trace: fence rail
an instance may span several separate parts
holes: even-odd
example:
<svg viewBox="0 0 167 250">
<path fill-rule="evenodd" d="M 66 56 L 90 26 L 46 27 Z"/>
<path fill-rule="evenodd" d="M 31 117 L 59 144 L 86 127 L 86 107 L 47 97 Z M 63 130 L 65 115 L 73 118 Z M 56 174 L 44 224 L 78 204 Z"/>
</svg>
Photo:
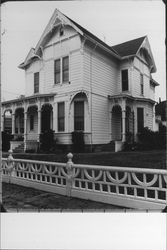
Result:
<svg viewBox="0 0 167 250">
<path fill-rule="evenodd" d="M 72 159 L 73 155 L 70 153 L 67 155 L 68 159 L 67 163 L 50 162 L 18 159 L 13 159 L 11 151 L 9 156 L 7 159 L 3 158 L 2 161 L 3 181 L 9 182 L 21 185 L 52 192 L 73 197 L 76 197 L 126 207 L 140 209 L 150 209 L 152 210 L 157 209 L 162 210 L 167 204 L 167 170 L 151 169 L 145 169 L 121 167 L 109 166 L 85 165 L 73 164 Z"/>
</svg>

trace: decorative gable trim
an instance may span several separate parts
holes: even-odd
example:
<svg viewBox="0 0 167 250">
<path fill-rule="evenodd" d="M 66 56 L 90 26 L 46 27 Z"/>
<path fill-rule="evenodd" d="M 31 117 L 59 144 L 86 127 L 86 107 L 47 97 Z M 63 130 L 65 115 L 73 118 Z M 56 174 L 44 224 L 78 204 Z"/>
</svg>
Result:
<svg viewBox="0 0 167 250">
<path fill-rule="evenodd" d="M 153 73 L 155 73 L 157 69 L 156 68 L 156 67 L 152 53 L 150 45 L 148 39 L 147 35 L 144 40 L 138 50 L 136 54 L 140 54 L 138 53 L 142 52 L 150 68 L 150 72 Z"/>
</svg>

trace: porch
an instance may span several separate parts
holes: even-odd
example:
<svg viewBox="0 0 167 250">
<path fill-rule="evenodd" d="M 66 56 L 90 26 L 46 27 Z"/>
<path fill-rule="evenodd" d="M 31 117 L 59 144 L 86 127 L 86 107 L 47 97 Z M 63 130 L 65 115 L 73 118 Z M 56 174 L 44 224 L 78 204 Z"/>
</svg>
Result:
<svg viewBox="0 0 167 250">
<path fill-rule="evenodd" d="M 29 97 L 22 97 L 19 99 L 14 100 L 5 102 L 2 103 L 2 130 L 8 133 L 13 135 L 13 138 L 11 142 L 11 149 L 13 150 L 21 148 L 24 152 L 29 149 L 34 149 L 36 152 L 39 146 L 40 134 L 48 130 L 53 129 L 53 110 L 54 94 L 42 94 L 38 95 L 34 95 Z"/>
</svg>

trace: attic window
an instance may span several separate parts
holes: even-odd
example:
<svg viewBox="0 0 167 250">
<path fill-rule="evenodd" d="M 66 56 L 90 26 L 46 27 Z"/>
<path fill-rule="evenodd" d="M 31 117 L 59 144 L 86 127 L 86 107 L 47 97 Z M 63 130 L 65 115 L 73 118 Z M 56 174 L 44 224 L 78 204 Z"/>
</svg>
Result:
<svg viewBox="0 0 167 250">
<path fill-rule="evenodd" d="M 62 36 L 64 35 L 64 29 L 62 25 L 59 30 L 59 35 Z"/>
</svg>

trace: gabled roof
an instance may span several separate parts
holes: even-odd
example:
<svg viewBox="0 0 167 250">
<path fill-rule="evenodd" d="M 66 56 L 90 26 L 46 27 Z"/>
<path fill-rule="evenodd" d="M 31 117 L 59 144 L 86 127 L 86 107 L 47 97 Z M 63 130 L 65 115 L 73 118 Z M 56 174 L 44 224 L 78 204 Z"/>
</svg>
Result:
<svg viewBox="0 0 167 250">
<path fill-rule="evenodd" d="M 70 18 L 66 16 L 69 20 L 83 32 L 83 34 L 91 38 L 105 47 L 110 50 L 116 55 L 119 55 L 117 51 L 115 49 L 108 45 L 96 36 L 90 32 L 86 29 L 84 28 L 80 25 L 74 21 Z"/>
<path fill-rule="evenodd" d="M 122 59 L 126 57 L 134 56 L 138 56 L 139 55 L 138 52 L 141 51 L 142 51 L 150 68 L 150 72 L 152 73 L 156 72 L 156 67 L 152 53 L 147 36 L 145 36 L 125 42 L 111 47 L 122 57 Z"/>
<path fill-rule="evenodd" d="M 111 47 L 113 49 L 122 57 L 126 56 L 135 55 L 138 51 L 141 45 L 146 37 L 147 36 L 145 36 L 135 39 L 119 44 L 116 45 Z"/>
<path fill-rule="evenodd" d="M 156 68 L 150 47 L 147 37 L 148 36 L 144 36 L 130 41 L 113 46 L 112 47 L 108 45 L 93 34 L 74 21 L 70 18 L 63 14 L 58 10 L 56 9 L 53 14 L 49 21 L 36 46 L 35 49 L 31 49 L 29 53 L 24 62 L 19 65 L 20 66 L 18 67 L 23 69 L 32 62 L 32 60 L 36 57 L 40 58 L 42 49 L 54 33 L 55 29 L 61 25 L 69 25 L 75 29 L 79 34 L 100 47 L 108 53 L 116 58 L 120 60 L 127 56 L 136 56 L 139 50 L 142 48 L 145 55 L 150 66 L 151 72 L 155 72 Z"/>
<path fill-rule="evenodd" d="M 25 59 L 24 63 L 20 64 L 19 67 L 19 68 L 23 68 L 30 63 L 31 59 L 35 57 L 33 56 L 39 56 L 40 54 L 40 48 L 44 46 L 46 43 L 49 35 L 50 35 L 54 28 L 58 27 L 61 23 L 61 22 L 65 25 L 69 25 L 73 27 L 81 36 L 85 36 L 88 39 L 92 40 L 96 43 L 101 46 L 114 56 L 120 59 L 120 57 L 117 52 L 108 45 L 101 40 L 90 32 L 74 21 L 65 15 L 60 12 L 60 11 L 56 9 L 53 14 L 48 23 L 44 31 L 41 36 L 40 40 L 38 42 L 33 52 L 35 53 L 32 56 L 32 57 L 27 56 L 29 60 Z M 59 22 L 56 22 L 56 20 L 59 20 Z"/>
</svg>

